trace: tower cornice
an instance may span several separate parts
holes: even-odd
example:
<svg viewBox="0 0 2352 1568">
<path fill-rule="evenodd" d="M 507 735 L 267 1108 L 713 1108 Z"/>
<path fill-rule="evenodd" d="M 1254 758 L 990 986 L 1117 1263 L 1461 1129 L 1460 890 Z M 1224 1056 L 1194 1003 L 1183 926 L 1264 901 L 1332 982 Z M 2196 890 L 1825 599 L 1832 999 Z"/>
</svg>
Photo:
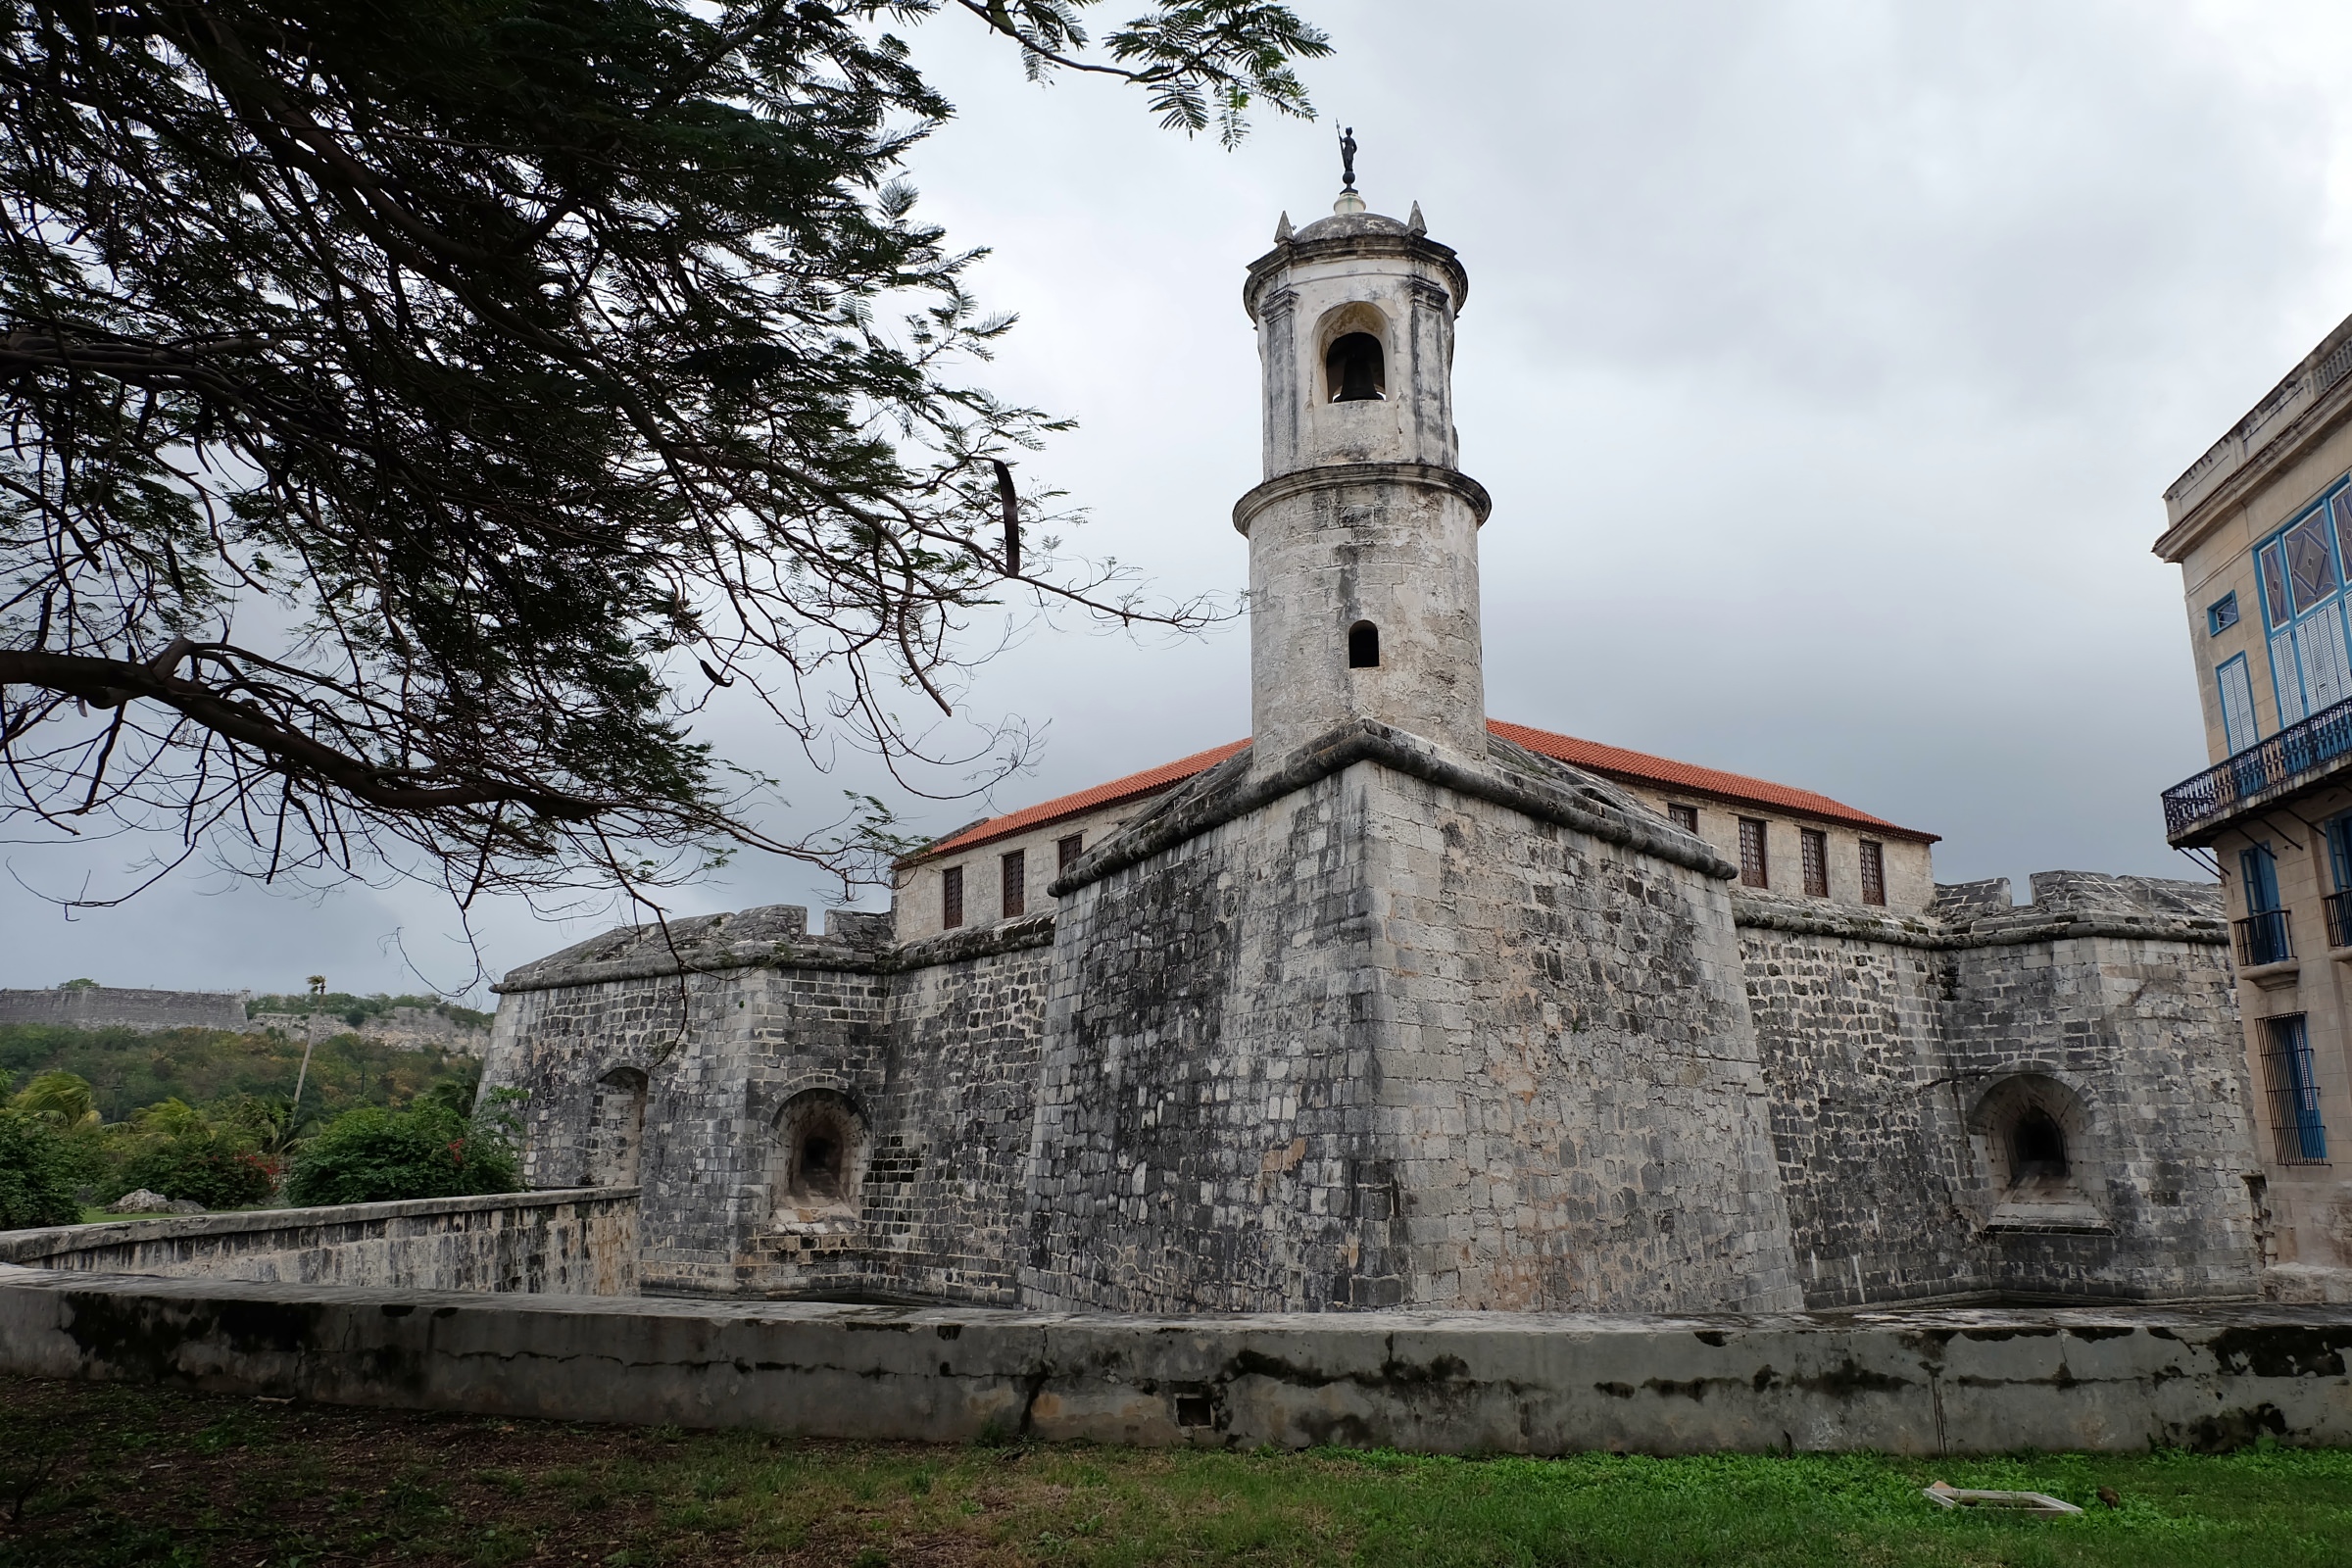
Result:
<svg viewBox="0 0 2352 1568">
<path fill-rule="evenodd" d="M 1466 303 L 1468 285 L 1466 270 L 1452 247 L 1401 229 L 1343 233 L 1287 240 L 1250 264 L 1244 287 L 1244 306 L 1253 321 L 1257 318 L 1260 293 L 1286 270 L 1319 262 L 1402 257 L 1420 261 L 1444 273 L 1450 292 L 1452 313 L 1458 315 Z"/>
<path fill-rule="evenodd" d="M 1265 509 L 1286 500 L 1319 490 L 1374 483 L 1438 490 L 1455 495 L 1467 503 L 1477 523 L 1483 525 L 1492 511 L 1492 499 L 1481 483 L 1453 468 L 1393 461 L 1320 466 L 1288 471 L 1265 481 L 1245 494 L 1235 504 L 1233 515 L 1235 529 L 1248 538 L 1252 521 Z"/>
</svg>

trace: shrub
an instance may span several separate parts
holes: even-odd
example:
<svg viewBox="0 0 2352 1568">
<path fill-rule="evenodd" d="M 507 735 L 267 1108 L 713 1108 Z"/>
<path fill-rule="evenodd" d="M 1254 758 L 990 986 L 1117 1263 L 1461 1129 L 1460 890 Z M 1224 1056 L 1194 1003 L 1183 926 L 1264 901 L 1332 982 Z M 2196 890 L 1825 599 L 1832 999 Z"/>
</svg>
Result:
<svg viewBox="0 0 2352 1568">
<path fill-rule="evenodd" d="M 427 1102 L 400 1112 L 363 1106 L 343 1114 L 298 1152 L 288 1184 L 288 1197 L 297 1203 L 322 1204 L 381 1201 L 513 1192 L 520 1189 L 518 1162 L 513 1144 L 495 1127 L 470 1122 L 447 1105 Z"/>
<path fill-rule="evenodd" d="M 66 1135 L 47 1119 L 0 1108 L 0 1230 L 74 1223 L 81 1212 L 74 1193 L 82 1160 Z"/>
<path fill-rule="evenodd" d="M 142 1188 L 177 1200 L 195 1200 L 211 1209 L 232 1208 L 265 1202 L 274 1191 L 276 1172 L 271 1162 L 230 1135 L 205 1128 L 189 1130 L 146 1144 L 123 1162 L 116 1179 L 125 1192 Z"/>
</svg>

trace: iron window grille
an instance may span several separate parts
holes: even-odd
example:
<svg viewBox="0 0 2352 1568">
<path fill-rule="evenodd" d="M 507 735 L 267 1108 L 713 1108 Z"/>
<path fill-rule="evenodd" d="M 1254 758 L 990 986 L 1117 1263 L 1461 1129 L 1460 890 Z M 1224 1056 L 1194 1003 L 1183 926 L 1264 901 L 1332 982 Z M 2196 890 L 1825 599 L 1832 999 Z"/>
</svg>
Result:
<svg viewBox="0 0 2352 1568">
<path fill-rule="evenodd" d="M 1020 916 L 1025 912 L 1025 851 L 1016 850 L 1003 855 L 1001 858 L 1002 916 L 1008 919 Z"/>
<path fill-rule="evenodd" d="M 2305 1014 L 2292 1014 L 2262 1020 L 2263 1052 L 2272 1125 L 2278 1163 L 2288 1165 L 2328 1164 L 2327 1142 Z"/>
<path fill-rule="evenodd" d="M 1696 807 L 1689 805 L 1671 804 L 1667 808 L 1669 819 L 1673 825 L 1687 832 L 1694 834 L 1698 831 Z"/>
<path fill-rule="evenodd" d="M 942 873 L 942 928 L 954 929 L 964 924 L 963 888 L 963 868 L 959 865 L 945 868 Z"/>
<path fill-rule="evenodd" d="M 2259 911 L 2232 922 L 2238 962 L 2241 967 L 2251 967 L 2286 961 L 2294 957 L 2289 913 L 2285 909 Z"/>
<path fill-rule="evenodd" d="M 1738 820 L 1740 858 L 1740 880 L 1743 885 L 1758 888 L 1769 887 L 1766 840 L 1766 823 L 1759 819 L 1742 817 Z"/>
<path fill-rule="evenodd" d="M 2352 948 L 2352 890 L 2327 895 L 2324 902 L 2330 949 Z"/>
<path fill-rule="evenodd" d="M 1807 896 L 1825 898 L 1829 895 L 1827 840 L 1825 831 L 1800 828 L 1800 844 L 1804 891 Z"/>
<path fill-rule="evenodd" d="M 1862 840 L 1859 846 L 1861 896 L 1865 904 L 1884 906 L 1886 902 L 1883 846 L 1877 841 Z"/>
</svg>

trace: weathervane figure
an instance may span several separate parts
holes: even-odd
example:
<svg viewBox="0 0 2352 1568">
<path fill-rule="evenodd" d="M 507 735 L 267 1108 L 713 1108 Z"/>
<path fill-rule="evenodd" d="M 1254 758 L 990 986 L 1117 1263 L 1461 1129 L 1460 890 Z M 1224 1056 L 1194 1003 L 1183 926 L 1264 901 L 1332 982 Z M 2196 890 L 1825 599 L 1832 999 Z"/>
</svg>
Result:
<svg viewBox="0 0 2352 1568">
<path fill-rule="evenodd" d="M 1353 191 L 1355 184 L 1353 164 L 1357 145 L 1352 135 L 1352 127 L 1346 127 L 1341 131 L 1340 140 L 1344 170 L 1344 190 Z"/>
</svg>

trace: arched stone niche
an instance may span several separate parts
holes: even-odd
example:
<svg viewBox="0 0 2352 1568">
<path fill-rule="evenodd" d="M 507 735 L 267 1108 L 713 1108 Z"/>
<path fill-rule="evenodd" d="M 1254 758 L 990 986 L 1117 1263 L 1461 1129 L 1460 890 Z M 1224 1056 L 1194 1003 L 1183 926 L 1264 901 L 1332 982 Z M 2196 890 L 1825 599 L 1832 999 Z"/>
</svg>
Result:
<svg viewBox="0 0 2352 1568">
<path fill-rule="evenodd" d="M 810 1089 L 794 1095 L 776 1116 L 769 1173 L 770 1212 L 778 1229 L 800 1226 L 834 1227 L 857 1220 L 869 1152 L 866 1118 L 847 1096 L 830 1089 Z"/>
<path fill-rule="evenodd" d="M 644 1122 L 649 1089 L 648 1075 L 640 1069 L 625 1066 L 611 1069 L 596 1082 L 593 1096 L 587 1143 L 584 1186 L 631 1186 L 639 1183 Z"/>
<path fill-rule="evenodd" d="M 1969 1134 L 1985 1186 L 1986 1229 L 2030 1231 L 2107 1231 L 2113 1227 L 2093 1196 L 2101 1191 L 2099 1139 L 2085 1101 L 2074 1088 L 2044 1073 L 2023 1072 L 2000 1077 L 1982 1090 L 1968 1118 Z"/>
<path fill-rule="evenodd" d="M 1318 324 L 1315 339 L 1315 362 L 1320 368 L 1317 401 L 1324 404 L 1351 401 L 1384 402 L 1392 395 L 1391 385 L 1396 350 L 1387 317 L 1377 308 L 1364 302 L 1351 302 L 1328 312 Z M 1368 370 L 1374 389 L 1367 397 L 1360 386 L 1353 397 L 1345 397 L 1347 366 L 1354 366 L 1362 373 L 1368 367 L 1362 355 L 1353 352 L 1364 338 L 1370 339 L 1371 356 Z"/>
</svg>

